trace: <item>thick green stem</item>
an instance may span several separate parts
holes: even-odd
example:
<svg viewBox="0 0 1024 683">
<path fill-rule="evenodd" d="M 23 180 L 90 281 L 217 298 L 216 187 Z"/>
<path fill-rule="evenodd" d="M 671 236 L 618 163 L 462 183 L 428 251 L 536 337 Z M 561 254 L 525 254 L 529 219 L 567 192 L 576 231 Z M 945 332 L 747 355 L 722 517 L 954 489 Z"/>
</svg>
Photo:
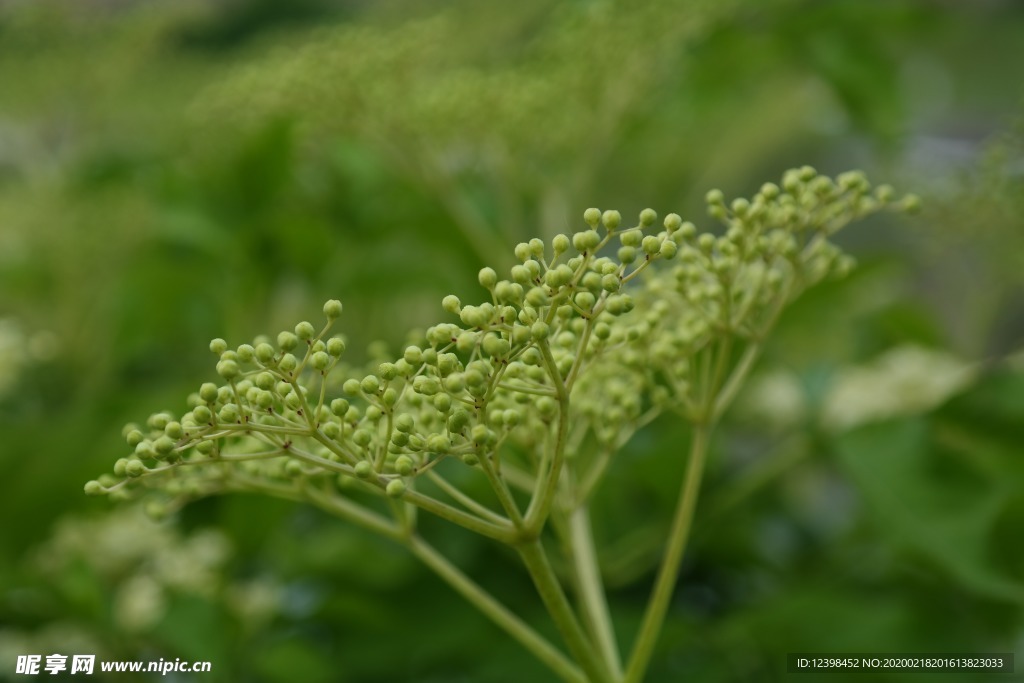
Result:
<svg viewBox="0 0 1024 683">
<path fill-rule="evenodd" d="M 672 596 L 689 536 L 708 450 L 710 427 L 707 423 L 698 423 L 695 427 L 688 464 L 675 514 L 673 520 L 667 546 L 645 614 L 623 679 L 623 683 L 640 683 L 646 672 Z"/>
<path fill-rule="evenodd" d="M 621 661 L 608 607 L 594 545 L 588 507 L 585 503 L 580 505 L 570 514 L 568 539 L 578 586 L 581 610 L 590 634 L 614 679 L 621 679 L 622 672 Z"/>
<path fill-rule="evenodd" d="M 587 638 L 549 562 L 539 537 L 516 547 L 533 581 L 544 604 L 570 651 L 587 677 L 588 683 L 612 683 L 611 674 L 605 669 L 603 661 Z"/>
<path fill-rule="evenodd" d="M 412 536 L 406 544 L 417 558 L 423 562 L 470 603 L 521 644 L 562 679 L 569 683 L 588 683 L 580 669 L 523 621 L 495 599 L 486 591 L 470 579 L 431 546 L 417 536 Z"/>
</svg>

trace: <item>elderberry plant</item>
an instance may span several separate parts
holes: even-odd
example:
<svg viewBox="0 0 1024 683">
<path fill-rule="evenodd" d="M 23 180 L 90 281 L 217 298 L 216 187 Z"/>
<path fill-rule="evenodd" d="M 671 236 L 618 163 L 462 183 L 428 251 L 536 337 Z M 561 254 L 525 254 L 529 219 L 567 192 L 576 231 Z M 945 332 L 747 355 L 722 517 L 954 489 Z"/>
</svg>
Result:
<svg viewBox="0 0 1024 683">
<path fill-rule="evenodd" d="M 727 202 L 719 190 L 707 193 L 708 213 L 725 227 L 716 235 L 670 213 L 659 223 L 655 210 L 643 210 L 636 225 L 625 225 L 618 211 L 587 209 L 580 232 L 516 245 L 517 263 L 504 278 L 486 266 L 478 274 L 487 300 L 469 305 L 450 295 L 441 302 L 447 316 L 396 359 L 368 370 L 345 363 L 345 337 L 329 333 L 343 306 L 337 299 L 324 304 L 325 325 L 304 321 L 278 335 L 231 348 L 222 338 L 211 341 L 221 382 L 202 383 L 181 417 L 165 411 L 150 416 L 145 426 L 127 425 L 124 435 L 133 453 L 116 461 L 112 472 L 86 484 L 85 492 L 127 500 L 148 491 L 151 512 L 164 515 L 192 499 L 234 491 L 258 492 L 311 504 L 400 543 L 564 680 L 574 683 L 639 683 L 644 677 L 667 610 L 689 534 L 712 429 L 733 400 L 783 309 L 811 285 L 849 272 L 854 261 L 829 240 L 845 224 L 883 208 L 914 209 L 918 200 L 910 195 L 896 202 L 890 186 L 872 187 L 860 172 L 848 172 L 833 180 L 807 167 L 787 171 L 780 186 L 769 182 L 752 198 Z M 621 657 L 596 558 L 588 506 L 612 459 L 639 429 L 661 414 L 672 414 L 691 425 L 690 450 L 664 555 L 639 631 L 627 658 Z M 419 533 L 416 517 L 424 511 L 516 550 L 566 647 L 557 647 L 452 564 Z M 467 468 L 489 485 L 484 498 L 457 484 L 458 468 Z M 556 551 L 567 571 L 559 576 L 550 560 Z M 558 537 L 558 545 L 541 544 L 546 528 Z"/>
</svg>

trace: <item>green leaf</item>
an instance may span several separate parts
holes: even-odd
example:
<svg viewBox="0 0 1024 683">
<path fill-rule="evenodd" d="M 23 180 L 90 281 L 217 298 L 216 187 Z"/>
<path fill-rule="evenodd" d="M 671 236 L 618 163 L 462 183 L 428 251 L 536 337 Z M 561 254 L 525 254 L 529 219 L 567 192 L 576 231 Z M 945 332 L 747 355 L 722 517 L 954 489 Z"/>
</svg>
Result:
<svg viewBox="0 0 1024 683">
<path fill-rule="evenodd" d="M 994 549 L 990 547 L 995 525 L 1012 494 L 1010 487 L 981 473 L 956 455 L 933 447 L 929 422 L 924 419 L 909 419 L 869 425 L 851 432 L 839 438 L 838 450 L 841 461 L 880 523 L 881 532 L 893 543 L 927 558 L 963 588 L 985 597 L 1024 604 L 1024 583 L 1009 578 L 994 566 Z"/>
</svg>

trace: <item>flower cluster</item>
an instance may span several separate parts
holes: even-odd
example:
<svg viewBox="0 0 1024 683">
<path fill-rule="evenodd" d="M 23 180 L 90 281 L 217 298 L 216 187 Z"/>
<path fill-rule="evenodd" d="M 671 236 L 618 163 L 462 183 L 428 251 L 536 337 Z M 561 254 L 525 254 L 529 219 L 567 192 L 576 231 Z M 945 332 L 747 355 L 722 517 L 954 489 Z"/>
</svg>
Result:
<svg viewBox="0 0 1024 683">
<path fill-rule="evenodd" d="M 469 305 L 450 295 L 441 304 L 449 319 L 430 328 L 398 358 L 365 370 L 344 363 L 345 338 L 329 334 L 343 307 L 336 299 L 324 304 L 325 325 L 304 321 L 278 335 L 233 347 L 218 338 L 210 343 L 220 381 L 201 384 L 182 416 L 163 411 L 123 432 L 132 453 L 116 461 L 112 472 L 86 484 L 86 493 L 128 497 L 147 488 L 159 488 L 166 496 L 151 506 L 163 513 L 192 498 L 232 490 L 256 490 L 298 499 L 312 491 L 337 494 L 355 486 L 437 512 L 432 494 L 445 495 L 487 519 L 489 513 L 446 481 L 440 465 L 448 461 L 479 471 L 491 482 L 508 517 L 516 517 L 506 483 L 531 495 L 531 508 L 548 509 L 563 460 L 583 450 L 600 455 L 580 464 L 582 477 L 596 483 L 605 461 L 643 422 L 668 409 L 691 421 L 711 421 L 732 370 L 743 363 L 738 350 L 759 344 L 787 302 L 821 278 L 847 273 L 853 262 L 828 240 L 844 224 L 888 205 L 913 209 L 914 197 L 894 202 L 891 187 L 872 188 L 860 173 L 846 173 L 833 180 L 807 167 L 786 172 L 781 185 L 765 184 L 755 197 L 726 203 L 720 191 L 707 194 L 709 214 L 725 226 L 719 233 L 703 232 L 674 213 L 660 218 L 648 208 L 629 226 L 617 211 L 588 209 L 579 232 L 521 243 L 514 248 L 518 263 L 503 277 L 489 267 L 478 272 L 487 300 Z"/>
</svg>

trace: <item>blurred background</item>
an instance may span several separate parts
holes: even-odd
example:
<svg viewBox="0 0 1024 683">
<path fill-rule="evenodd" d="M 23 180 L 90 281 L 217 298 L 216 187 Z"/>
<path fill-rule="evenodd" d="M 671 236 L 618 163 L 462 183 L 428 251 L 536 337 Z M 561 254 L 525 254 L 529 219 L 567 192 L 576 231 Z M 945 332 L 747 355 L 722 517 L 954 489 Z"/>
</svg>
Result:
<svg viewBox="0 0 1024 683">
<path fill-rule="evenodd" d="M 408 329 L 439 321 L 444 294 L 478 299 L 477 270 L 509 267 L 517 241 L 581 228 L 586 207 L 675 211 L 709 229 L 701 197 L 712 187 L 747 196 L 791 166 L 809 164 L 831 175 L 854 167 L 925 200 L 918 217 L 877 217 L 850 228 L 839 240 L 861 263 L 851 278 L 813 290 L 789 311 L 754 377 L 718 433 L 691 548 L 649 680 L 774 681 L 786 679 L 786 652 L 1015 652 L 1024 672 L 1024 5 L 1013 0 L 769 0 L 440 2 L 344 0 L 0 0 L 0 679 L 13 678 L 16 655 L 87 652 L 104 659 L 210 660 L 213 672 L 161 680 L 354 682 L 551 680 L 534 661 L 401 550 L 311 509 L 244 495 L 199 502 L 168 522 L 152 522 L 138 507 L 85 498 L 81 487 L 127 452 L 120 426 L 165 408 L 181 411 L 186 394 L 214 375 L 207 341 L 220 335 L 234 345 L 317 316 L 325 298 L 344 300 L 343 330 L 355 359 L 374 339 L 399 349 Z M 680 474 L 680 429 L 664 420 L 629 444 L 599 496 L 594 516 L 621 644 L 630 645 L 650 586 Z M 546 632 L 552 631 L 525 575 L 493 545 L 437 524 L 432 536 L 460 565 Z"/>
</svg>

